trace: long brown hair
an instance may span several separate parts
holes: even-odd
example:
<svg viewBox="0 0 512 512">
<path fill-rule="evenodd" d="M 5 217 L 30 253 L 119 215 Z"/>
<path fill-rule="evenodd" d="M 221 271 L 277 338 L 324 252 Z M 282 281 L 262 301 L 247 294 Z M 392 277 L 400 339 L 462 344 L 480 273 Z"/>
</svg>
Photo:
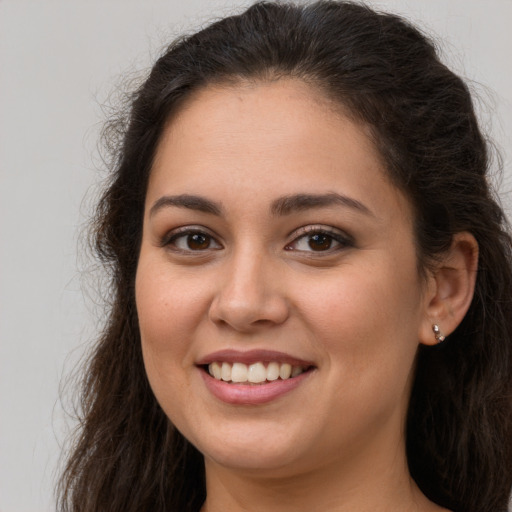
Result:
<svg viewBox="0 0 512 512">
<path fill-rule="evenodd" d="M 464 82 L 439 61 L 433 42 L 398 16 L 377 13 L 365 6 L 349 2 L 322 1 L 306 6 L 262 2 L 254 5 L 240 15 L 225 18 L 192 35 L 171 44 L 157 61 L 145 83 L 134 93 L 121 139 L 112 148 L 111 180 L 99 204 L 92 226 L 96 253 L 109 272 L 111 294 L 108 321 L 83 372 L 81 429 L 60 484 L 59 509 L 72 512 L 197 511 L 206 496 L 202 455 L 167 420 L 150 389 L 143 366 L 134 291 L 146 188 L 156 147 L 165 124 L 193 91 L 212 83 L 293 77 L 313 85 L 313 89 L 339 102 L 356 119 L 366 124 L 394 183 L 409 197 L 415 212 L 415 231 L 420 272 L 450 245 L 454 233 L 469 230 L 480 244 L 480 258 L 475 294 L 469 311 L 456 331 L 441 346 L 419 348 L 416 373 L 407 420 L 407 453 L 410 473 L 430 500 L 458 512 L 506 512 L 512 477 L 512 242 L 506 220 L 488 184 L 489 154 L 474 113 L 471 97 Z"/>
</svg>

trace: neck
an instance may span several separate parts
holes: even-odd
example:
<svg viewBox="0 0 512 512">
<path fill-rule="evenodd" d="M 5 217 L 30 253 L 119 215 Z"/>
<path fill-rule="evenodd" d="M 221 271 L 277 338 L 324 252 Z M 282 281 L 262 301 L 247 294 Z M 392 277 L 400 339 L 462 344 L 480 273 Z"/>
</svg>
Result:
<svg viewBox="0 0 512 512">
<path fill-rule="evenodd" d="M 339 460 L 308 472 L 300 473 L 286 472 L 282 469 L 270 472 L 250 471 L 222 467 L 211 461 L 206 461 L 207 497 L 202 512 L 278 512 L 295 512 L 305 510 L 320 510 L 324 512 L 404 512 L 431 512 L 444 510 L 428 500 L 417 487 L 409 474 L 404 450 L 399 448 L 392 458 L 374 453 L 370 454 L 371 464 L 367 464 L 365 455 L 360 453 L 357 460 L 350 463 L 350 470 L 339 464 Z"/>
</svg>

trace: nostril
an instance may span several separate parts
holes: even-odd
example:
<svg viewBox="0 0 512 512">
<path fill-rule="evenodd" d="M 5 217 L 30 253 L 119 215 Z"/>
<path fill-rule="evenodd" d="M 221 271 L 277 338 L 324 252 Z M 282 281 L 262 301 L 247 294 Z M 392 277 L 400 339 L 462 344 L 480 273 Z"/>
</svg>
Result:
<svg viewBox="0 0 512 512">
<path fill-rule="evenodd" d="M 287 319 L 289 314 L 287 302 L 280 294 L 274 291 L 263 290 L 262 293 L 254 294 L 249 293 L 243 294 L 239 291 L 227 289 L 218 295 L 214 300 L 211 305 L 209 313 L 210 320 L 220 326 L 228 326 L 240 332 L 254 330 L 254 328 L 268 327 L 281 324 Z"/>
<path fill-rule="evenodd" d="M 255 320 L 257 321 L 253 322 L 253 325 L 262 325 L 260 326 L 272 325 L 274 322 L 271 320 L 263 319 L 259 319 L 261 320 Z"/>
</svg>

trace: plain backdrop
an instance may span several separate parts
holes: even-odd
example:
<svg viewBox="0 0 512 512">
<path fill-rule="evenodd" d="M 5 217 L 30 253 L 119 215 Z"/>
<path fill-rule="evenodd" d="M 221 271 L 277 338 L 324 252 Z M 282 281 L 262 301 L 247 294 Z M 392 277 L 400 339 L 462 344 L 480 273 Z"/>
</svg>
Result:
<svg viewBox="0 0 512 512">
<path fill-rule="evenodd" d="M 208 20 L 240 9 L 242 2 L 203 0 L 0 0 L 0 429 L 0 512 L 54 511 L 53 492 L 62 442 L 73 423 L 63 412 L 60 396 L 70 395 L 64 380 L 93 339 L 102 309 L 93 303 L 94 294 L 83 292 L 85 262 L 78 238 L 94 197 L 93 186 L 101 176 L 96 146 L 108 96 L 123 75 L 142 75 L 163 45 L 183 31 L 203 26 Z M 503 152 L 505 174 L 500 190 L 509 212 L 512 205 L 512 71 L 510 60 L 512 45 L 512 0 L 385 0 L 370 3 L 388 10 L 404 14 L 440 38 L 445 60 L 459 73 L 471 80 L 480 97 L 482 122 Z"/>
</svg>

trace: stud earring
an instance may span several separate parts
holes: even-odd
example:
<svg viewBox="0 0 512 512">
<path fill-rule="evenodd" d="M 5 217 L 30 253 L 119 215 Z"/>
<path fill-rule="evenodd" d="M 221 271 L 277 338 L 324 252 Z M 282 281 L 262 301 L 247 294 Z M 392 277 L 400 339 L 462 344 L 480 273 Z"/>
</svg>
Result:
<svg viewBox="0 0 512 512">
<path fill-rule="evenodd" d="M 433 324 L 432 327 L 433 332 L 437 343 L 441 343 L 446 339 L 444 335 L 442 335 L 439 327 L 437 324 Z"/>
</svg>

